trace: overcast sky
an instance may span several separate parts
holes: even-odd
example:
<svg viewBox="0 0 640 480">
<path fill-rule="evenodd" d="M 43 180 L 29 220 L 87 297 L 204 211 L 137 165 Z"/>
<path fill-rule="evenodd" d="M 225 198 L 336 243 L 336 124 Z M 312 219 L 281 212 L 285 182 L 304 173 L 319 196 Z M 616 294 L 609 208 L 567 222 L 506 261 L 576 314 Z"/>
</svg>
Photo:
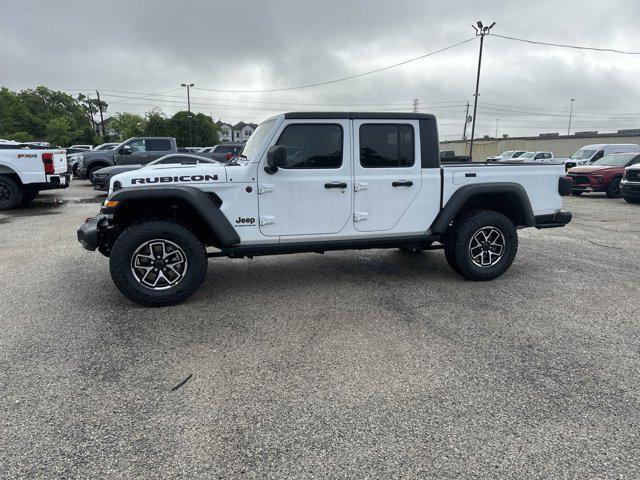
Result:
<svg viewBox="0 0 640 480">
<path fill-rule="evenodd" d="M 640 0 L 553 0 L 415 1 L 365 0 L 270 1 L 257 0 L 125 1 L 119 0 L 5 1 L 0 18 L 0 84 L 17 91 L 42 85 L 76 94 L 97 89 L 109 104 L 108 114 L 126 110 L 141 113 L 159 105 L 168 115 L 186 107 L 186 93 L 179 83 L 193 82 L 192 109 L 229 122 L 261 120 L 278 112 L 294 110 L 410 110 L 413 98 L 418 98 L 420 111 L 438 115 L 441 136 L 450 139 L 462 137 L 466 101 L 473 102 L 479 41 L 474 41 L 433 56 L 375 74 L 330 85 L 283 92 L 259 93 L 220 93 L 197 89 L 256 90 L 297 86 L 352 75 L 400 62 L 459 42 L 474 36 L 470 24 L 479 19 L 487 23 L 495 21 L 494 33 L 541 41 L 640 51 Z M 567 131 L 570 98 L 575 98 L 573 130 L 614 131 L 621 128 L 640 128 L 640 55 L 633 56 L 572 50 L 520 43 L 494 37 L 486 38 L 480 89 L 477 136 L 496 133 L 496 118 L 499 134 L 517 135 Z"/>
</svg>

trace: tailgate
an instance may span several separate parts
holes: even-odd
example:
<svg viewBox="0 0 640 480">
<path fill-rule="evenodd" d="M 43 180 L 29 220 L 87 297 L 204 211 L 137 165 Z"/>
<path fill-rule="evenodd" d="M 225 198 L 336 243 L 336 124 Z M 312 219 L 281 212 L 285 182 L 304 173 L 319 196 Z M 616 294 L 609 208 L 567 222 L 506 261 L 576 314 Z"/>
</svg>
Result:
<svg viewBox="0 0 640 480">
<path fill-rule="evenodd" d="M 66 151 L 62 150 L 57 150 L 53 151 L 52 150 L 53 156 L 54 170 L 55 174 L 62 174 L 67 172 L 68 165 L 67 162 Z"/>
</svg>

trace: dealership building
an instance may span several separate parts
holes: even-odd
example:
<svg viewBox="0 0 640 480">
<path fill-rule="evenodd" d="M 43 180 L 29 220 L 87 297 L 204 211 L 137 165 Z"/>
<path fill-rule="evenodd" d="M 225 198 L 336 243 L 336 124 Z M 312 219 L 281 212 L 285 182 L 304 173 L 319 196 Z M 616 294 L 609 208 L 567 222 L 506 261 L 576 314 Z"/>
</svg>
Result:
<svg viewBox="0 0 640 480">
<path fill-rule="evenodd" d="M 474 143 L 473 156 L 473 161 L 483 161 L 488 157 L 497 155 L 504 151 L 513 150 L 540 151 L 550 151 L 557 157 L 568 157 L 583 146 L 591 144 L 640 144 L 640 128 L 631 130 L 620 130 L 616 133 L 578 132 L 572 135 L 542 134 L 536 137 L 511 137 L 495 138 L 487 136 L 475 139 Z M 440 151 L 452 150 L 458 155 L 468 155 L 470 140 L 457 140 L 440 142 Z"/>
</svg>

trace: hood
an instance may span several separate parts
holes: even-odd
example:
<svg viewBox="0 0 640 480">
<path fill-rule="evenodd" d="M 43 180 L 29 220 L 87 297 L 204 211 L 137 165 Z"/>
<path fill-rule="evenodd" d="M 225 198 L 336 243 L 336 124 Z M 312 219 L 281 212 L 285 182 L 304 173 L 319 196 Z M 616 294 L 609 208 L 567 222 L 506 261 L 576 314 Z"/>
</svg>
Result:
<svg viewBox="0 0 640 480">
<path fill-rule="evenodd" d="M 616 170 L 623 171 L 625 167 L 623 166 L 594 165 L 587 166 L 580 166 L 569 169 L 568 173 L 590 174 L 597 173 L 604 173 L 608 171 L 614 171 Z"/>
<path fill-rule="evenodd" d="M 77 152 L 72 155 L 82 155 L 83 159 L 88 160 L 86 159 L 101 158 L 113 158 L 115 151 L 113 150 L 109 150 L 91 151 L 89 150 L 85 152 Z"/>
<path fill-rule="evenodd" d="M 95 172 L 96 173 L 115 175 L 120 173 L 127 172 L 140 169 L 143 165 L 118 165 L 114 166 L 111 166 L 100 169 Z"/>
<path fill-rule="evenodd" d="M 115 181 L 120 182 L 122 188 L 126 188 L 152 186 L 174 186 L 178 185 L 189 186 L 195 186 L 204 184 L 219 183 L 223 183 L 227 181 L 227 170 L 225 166 L 221 164 L 199 164 L 197 165 L 156 165 L 148 166 L 131 171 L 120 173 L 111 177 L 111 187 Z"/>
</svg>

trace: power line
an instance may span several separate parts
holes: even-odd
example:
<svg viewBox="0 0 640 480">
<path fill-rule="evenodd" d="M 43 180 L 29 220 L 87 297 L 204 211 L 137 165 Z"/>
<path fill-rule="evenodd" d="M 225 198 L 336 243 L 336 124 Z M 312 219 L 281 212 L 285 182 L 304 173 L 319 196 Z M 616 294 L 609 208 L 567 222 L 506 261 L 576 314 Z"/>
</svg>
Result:
<svg viewBox="0 0 640 480">
<path fill-rule="evenodd" d="M 331 84 L 353 79 L 369 75 L 394 68 L 400 66 L 446 51 L 475 40 L 475 36 L 465 40 L 429 53 L 425 54 L 394 64 L 386 66 L 358 74 L 321 82 L 290 87 L 256 90 L 231 90 L 204 88 L 200 87 L 199 90 L 203 90 L 224 93 L 264 93 L 295 90 L 299 89 L 303 89 Z"/>
<path fill-rule="evenodd" d="M 492 33 L 491 36 L 515 41 L 532 44 L 536 44 L 550 46 L 582 50 L 585 50 L 614 53 L 630 55 L 640 55 L 640 52 L 626 51 L 614 49 L 606 48 L 590 47 L 573 45 L 569 44 L 562 44 L 547 42 L 537 41 L 525 39 Z"/>
</svg>

